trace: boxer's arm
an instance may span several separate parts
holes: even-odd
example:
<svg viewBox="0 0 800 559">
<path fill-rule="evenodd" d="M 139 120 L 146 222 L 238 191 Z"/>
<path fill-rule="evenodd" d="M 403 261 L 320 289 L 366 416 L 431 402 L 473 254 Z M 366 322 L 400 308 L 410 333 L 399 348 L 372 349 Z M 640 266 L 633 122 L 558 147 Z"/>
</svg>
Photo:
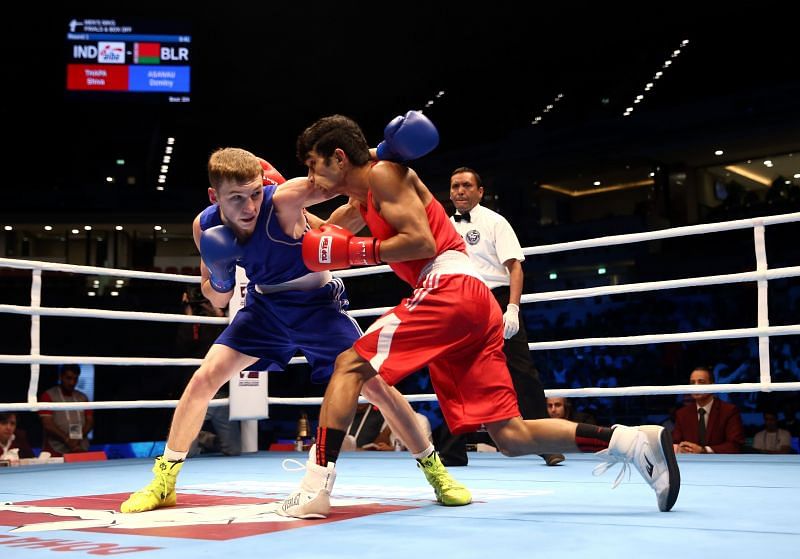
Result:
<svg viewBox="0 0 800 559">
<path fill-rule="evenodd" d="M 212 288 L 210 282 L 210 273 L 207 267 L 201 257 L 200 261 L 201 281 L 201 291 L 206 298 L 216 307 L 221 308 L 226 308 L 233 294 L 233 290 L 227 293 L 220 293 Z M 194 242 L 199 252 L 200 249 L 200 239 L 202 231 L 200 225 L 200 216 L 198 215 L 193 222 L 192 227 Z"/>
<path fill-rule="evenodd" d="M 306 228 L 306 220 L 314 229 L 325 223 L 312 214 L 307 214 L 304 207 L 328 200 L 336 196 L 317 188 L 305 177 L 298 177 L 289 180 L 279 186 L 273 195 L 273 206 L 282 230 L 288 235 L 296 239 L 301 238 Z"/>
<path fill-rule="evenodd" d="M 288 209 L 294 209 L 298 210 L 334 198 L 336 195 L 320 189 L 316 187 L 305 177 L 295 177 L 278 186 L 273 196 L 273 203 L 278 210 Z"/>
<path fill-rule="evenodd" d="M 347 203 L 335 209 L 326 220 L 317 216 L 306 209 L 304 211 L 308 224 L 311 229 L 318 229 L 327 224 L 335 224 L 354 232 L 358 233 L 365 227 L 365 223 L 359 209 L 360 203 L 352 198 Z"/>
<path fill-rule="evenodd" d="M 360 232 L 366 225 L 360 210 L 360 202 L 350 197 L 347 203 L 334 210 L 325 222 L 328 223 L 338 225 L 356 233 Z"/>
<path fill-rule="evenodd" d="M 307 210 L 303 210 L 309 227 L 313 229 L 318 229 L 327 222 L 326 221 Z"/>
<path fill-rule="evenodd" d="M 430 228 L 425 208 L 415 188 L 415 181 L 419 180 L 414 171 L 401 165 L 389 162 L 381 162 L 373 166 L 370 175 L 370 184 L 375 202 L 382 216 L 397 232 L 397 234 L 381 242 L 380 257 L 383 262 L 394 262 L 432 258 L 436 251 L 436 243 Z"/>
</svg>

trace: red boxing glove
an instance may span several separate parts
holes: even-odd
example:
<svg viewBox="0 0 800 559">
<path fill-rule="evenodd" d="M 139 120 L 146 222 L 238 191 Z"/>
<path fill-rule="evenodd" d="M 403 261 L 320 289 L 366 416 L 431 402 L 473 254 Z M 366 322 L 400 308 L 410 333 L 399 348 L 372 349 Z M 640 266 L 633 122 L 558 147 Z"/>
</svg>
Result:
<svg viewBox="0 0 800 559">
<path fill-rule="evenodd" d="M 335 270 L 348 268 L 353 265 L 373 265 L 381 262 L 379 254 L 380 240 L 373 237 L 356 237 L 348 230 L 337 225 L 325 224 L 318 230 L 313 229 L 305 233 L 302 243 L 302 256 L 306 267 L 313 271 Z"/>
<path fill-rule="evenodd" d="M 257 158 L 263 170 L 263 186 L 275 185 L 279 185 L 287 181 L 286 180 L 277 169 L 276 169 L 267 161 L 261 158 Z"/>
</svg>

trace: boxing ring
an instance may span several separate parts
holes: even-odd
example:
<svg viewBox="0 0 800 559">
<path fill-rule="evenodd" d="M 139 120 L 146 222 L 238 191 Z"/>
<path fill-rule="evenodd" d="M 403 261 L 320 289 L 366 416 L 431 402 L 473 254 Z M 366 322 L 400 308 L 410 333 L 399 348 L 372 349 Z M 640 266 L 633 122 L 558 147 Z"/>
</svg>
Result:
<svg viewBox="0 0 800 559">
<path fill-rule="evenodd" d="M 286 519 L 273 514 L 275 502 L 296 487 L 300 474 L 282 469 L 282 460 L 298 453 L 257 452 L 235 457 L 202 457 L 189 460 L 178 481 L 179 507 L 129 516 L 115 511 L 126 495 L 150 480 L 150 459 L 1 468 L 0 478 L 0 548 L 11 557 L 58 551 L 66 556 L 145 554 L 152 557 L 233 553 L 302 557 L 402 557 L 422 553 L 464 557 L 530 556 L 536 553 L 559 553 L 569 557 L 590 553 L 605 556 L 634 552 L 657 558 L 679 554 L 744 557 L 761 552 L 792 553 L 800 543 L 800 457 L 793 455 L 679 455 L 683 489 L 672 513 L 658 513 L 651 490 L 636 476 L 612 491 L 612 477 L 591 477 L 596 460 L 592 455 L 569 455 L 564 465 L 548 469 L 538 456 L 509 459 L 496 454 L 472 454 L 469 467 L 451 469 L 473 492 L 474 504 L 453 509 L 437 505 L 424 478 L 405 453 L 347 452 L 340 461 L 331 517 L 321 522 Z M 663 334 L 588 338 L 528 343 L 531 351 L 744 338 L 758 339 L 759 382 L 716 384 L 714 392 L 771 392 L 800 390 L 800 382 L 776 382 L 770 370 L 770 337 L 800 334 L 800 324 L 773 326 L 769 325 L 768 282 L 800 276 L 800 266 L 768 268 L 765 227 L 800 221 L 800 212 L 525 248 L 526 256 L 746 229 L 752 229 L 756 268 L 748 272 L 527 294 L 522 296 L 522 304 L 630 293 L 753 282 L 757 285 L 757 321 L 753 327 Z M 31 350 L 29 355 L 0 355 L 0 364 L 30 364 L 30 379 L 27 402 L 0 403 L 0 411 L 29 411 L 67 409 L 171 408 L 176 400 L 63 403 L 37 402 L 39 365 L 66 363 L 130 366 L 197 366 L 200 359 L 71 356 L 43 354 L 39 342 L 40 317 L 74 317 L 98 319 L 222 324 L 227 318 L 87 309 L 41 307 L 42 271 L 56 271 L 197 284 L 198 277 L 6 259 L 0 259 L 0 267 L 32 270 L 30 306 L 0 304 L 0 312 L 31 316 Z M 708 387 L 683 384 L 546 390 L 548 396 L 613 397 L 708 392 Z M 267 395 L 268 405 L 319 405 L 321 398 L 282 398 Z M 388 265 L 337 272 L 343 278 L 389 272 Z M 353 318 L 379 316 L 386 308 L 350 310 Z M 409 401 L 433 401 L 435 394 L 408 395 Z M 211 405 L 228 405 L 228 399 L 219 399 Z"/>
</svg>

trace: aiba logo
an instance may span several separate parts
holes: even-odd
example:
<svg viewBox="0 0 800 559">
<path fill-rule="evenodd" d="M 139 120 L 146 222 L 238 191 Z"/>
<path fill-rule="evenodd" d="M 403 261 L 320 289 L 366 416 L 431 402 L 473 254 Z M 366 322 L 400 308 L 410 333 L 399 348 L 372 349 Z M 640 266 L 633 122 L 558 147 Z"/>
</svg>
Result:
<svg viewBox="0 0 800 559">
<path fill-rule="evenodd" d="M 98 62 L 110 64 L 125 64 L 125 42 L 98 42 Z"/>
<path fill-rule="evenodd" d="M 481 236 L 478 230 L 469 230 L 464 237 L 465 241 L 470 245 L 475 246 L 480 240 Z"/>
</svg>

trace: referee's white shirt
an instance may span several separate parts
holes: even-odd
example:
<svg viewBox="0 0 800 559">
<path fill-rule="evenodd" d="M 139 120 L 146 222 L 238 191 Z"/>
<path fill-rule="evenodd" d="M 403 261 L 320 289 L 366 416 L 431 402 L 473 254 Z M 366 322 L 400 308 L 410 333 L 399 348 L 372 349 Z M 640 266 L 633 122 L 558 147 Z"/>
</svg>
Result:
<svg viewBox="0 0 800 559">
<path fill-rule="evenodd" d="M 497 287 L 510 285 L 510 276 L 504 262 L 510 259 L 524 261 L 524 256 L 518 239 L 511 226 L 505 218 L 499 214 L 480 205 L 476 205 L 469 211 L 470 217 L 470 222 L 462 221 L 456 222 L 452 216 L 450 218 L 456 229 L 465 241 L 468 255 L 489 287 L 493 289 Z"/>
</svg>

